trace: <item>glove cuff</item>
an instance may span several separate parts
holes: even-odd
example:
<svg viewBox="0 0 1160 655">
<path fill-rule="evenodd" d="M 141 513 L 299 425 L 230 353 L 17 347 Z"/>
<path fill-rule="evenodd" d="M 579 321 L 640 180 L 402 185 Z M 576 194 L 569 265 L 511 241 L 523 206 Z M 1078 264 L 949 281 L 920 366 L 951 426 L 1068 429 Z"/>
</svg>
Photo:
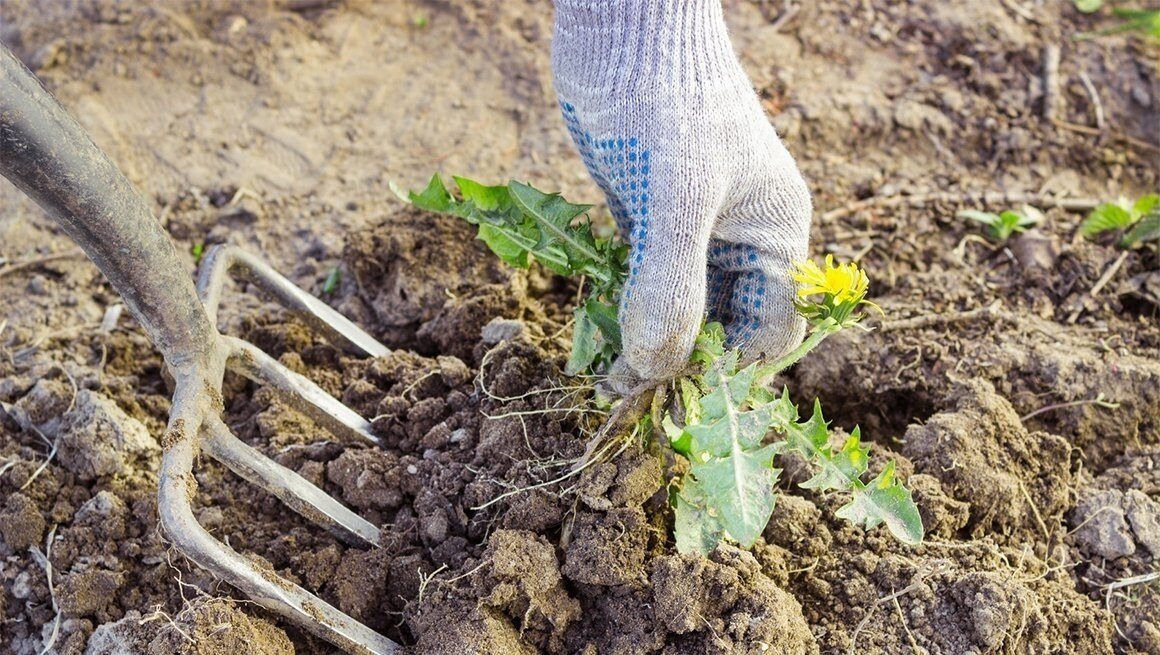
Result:
<svg viewBox="0 0 1160 655">
<path fill-rule="evenodd" d="M 606 103 L 609 97 L 646 94 L 658 89 L 690 95 L 697 94 L 707 95 L 738 86 L 750 91 L 750 82 L 742 70 L 729 40 L 720 0 L 557 0 L 552 56 L 557 93 L 577 103 L 590 99 Z"/>
</svg>

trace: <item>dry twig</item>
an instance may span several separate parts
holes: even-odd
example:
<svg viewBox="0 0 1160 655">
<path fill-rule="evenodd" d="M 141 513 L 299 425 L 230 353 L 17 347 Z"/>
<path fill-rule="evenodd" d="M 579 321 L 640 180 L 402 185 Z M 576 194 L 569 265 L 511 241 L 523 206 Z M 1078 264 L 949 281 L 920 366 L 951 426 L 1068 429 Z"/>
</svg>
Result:
<svg viewBox="0 0 1160 655">
<path fill-rule="evenodd" d="M 85 254 L 78 248 L 61 253 L 58 253 L 30 258 L 12 263 L 0 269 L 0 277 L 47 263 L 60 260 L 83 256 Z"/>
<path fill-rule="evenodd" d="M 821 221 L 826 222 L 845 217 L 867 209 L 879 209 L 903 206 L 910 207 L 919 207 L 931 204 L 944 203 L 956 204 L 975 203 L 986 205 L 1008 205 L 1029 204 L 1044 208 L 1058 207 L 1071 211 L 1087 211 L 1099 205 L 1102 201 L 1092 198 L 1063 198 L 1047 195 L 1028 193 L 984 192 L 935 192 L 931 193 L 909 195 L 877 196 L 853 202 L 841 207 L 825 212 L 821 216 Z"/>
<path fill-rule="evenodd" d="M 1055 120 L 1060 98 L 1059 85 L 1059 67 L 1061 54 L 1060 45 L 1052 43 L 1045 46 L 1043 52 L 1043 71 L 1044 99 L 1043 116 L 1045 120 L 1050 121 Z"/>
<path fill-rule="evenodd" d="M 1103 106 L 1096 88 L 1087 74 L 1082 69 L 1079 73 L 1079 77 L 1093 105 L 1095 114 L 1096 127 L 1101 133 L 1106 129 L 1106 121 Z"/>
<path fill-rule="evenodd" d="M 972 321 L 980 318 L 995 317 L 1002 317 L 1001 306 L 1001 301 L 997 300 L 990 305 L 963 312 L 951 314 L 928 314 L 906 319 L 883 323 L 878 329 L 882 332 L 897 330 L 916 329 Z"/>
<path fill-rule="evenodd" d="M 770 29 L 774 32 L 778 32 L 796 16 L 800 10 L 800 6 L 792 4 L 790 0 L 786 0 L 785 5 L 785 9 L 771 25 Z"/>
</svg>

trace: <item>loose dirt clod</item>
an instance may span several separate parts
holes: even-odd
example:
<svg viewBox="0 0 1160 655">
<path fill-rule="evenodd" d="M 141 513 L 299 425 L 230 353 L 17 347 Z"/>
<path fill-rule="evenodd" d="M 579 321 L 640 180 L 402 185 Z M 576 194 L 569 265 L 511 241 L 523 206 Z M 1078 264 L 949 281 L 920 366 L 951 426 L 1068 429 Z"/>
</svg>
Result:
<svg viewBox="0 0 1160 655">
<path fill-rule="evenodd" d="M 154 470 L 159 460 L 160 448 L 145 426 L 125 413 L 111 400 L 89 390 L 81 390 L 76 396 L 75 407 L 64 415 L 60 431 L 60 459 L 63 466 L 77 475 L 80 480 L 91 480 L 101 477 L 128 473 L 132 470 Z"/>
<path fill-rule="evenodd" d="M 772 520 L 749 555 L 724 547 L 705 560 L 674 556 L 660 460 L 634 449 L 561 482 L 526 491 L 571 471 L 604 415 L 583 412 L 590 382 L 562 379 L 575 284 L 505 269 L 457 221 L 412 211 L 390 197 L 386 181 L 417 189 L 438 169 L 502 183 L 512 177 L 584 202 L 602 199 L 569 142 L 550 86 L 550 3 L 461 0 L 438 2 L 247 3 L 185 0 L 163 3 L 5 1 L 0 32 L 152 202 L 192 272 L 195 247 L 227 242 L 255 249 L 307 290 L 320 295 L 332 269 L 343 274 L 327 301 L 397 349 L 389 357 L 357 362 L 315 337 L 301 324 L 246 294 L 218 320 L 370 418 L 383 450 L 320 441 L 321 430 L 284 401 L 228 375 L 225 420 L 239 437 L 346 502 L 384 530 L 380 549 L 349 549 L 210 461 L 199 466 L 197 516 L 216 537 L 259 557 L 358 619 L 425 654 L 708 655 L 787 652 L 886 655 L 1124 654 L 1160 652 L 1160 587 L 1154 582 L 1113 586 L 1156 570 L 1156 504 L 1160 502 L 1160 286 L 1156 253 L 1075 238 L 1086 205 L 1156 190 L 1155 133 L 1160 103 L 1153 45 L 1122 37 L 1076 43 L 1069 37 L 1100 25 L 1065 2 L 1036 5 L 1031 21 L 1010 6 L 1034 3 L 803 2 L 787 22 L 783 2 L 723 2 L 732 39 L 768 113 L 814 188 L 812 253 L 859 261 L 875 277 L 869 296 L 885 309 L 884 329 L 839 334 L 782 377 L 796 399 L 820 398 L 834 426 L 861 431 L 881 462 L 894 457 L 922 513 L 928 542 L 913 550 L 831 519 L 844 499 L 797 489 L 789 463 Z M 156 451 L 131 435 L 92 434 L 94 423 L 64 421 L 74 395 L 98 416 L 123 414 L 161 436 L 170 398 L 160 358 L 129 319 L 102 335 L 96 328 L 116 298 L 91 264 L 62 254 L 73 249 L 16 190 L 0 184 L 0 258 L 31 265 L 0 275 L 0 401 L 22 409 L 61 450 L 24 490 L 50 450 L 36 434 L 0 417 L 0 652 L 39 655 L 55 624 L 58 653 L 99 655 L 182 652 L 331 654 L 333 649 L 245 604 L 187 603 L 194 589 L 228 597 L 228 589 L 169 550 L 156 531 Z M 1004 249 L 973 238 L 956 211 L 998 212 L 1041 199 L 1045 222 Z M 32 557 L 55 524 L 52 561 L 59 625 L 44 571 Z M 1106 124 L 1102 135 L 1061 127 L 1042 115 L 1095 131 L 1096 110 L 1079 72 L 1095 86 Z M 1056 89 L 1044 88 L 1043 51 L 1061 43 Z M 113 452 L 117 438 L 140 448 Z"/>
</svg>

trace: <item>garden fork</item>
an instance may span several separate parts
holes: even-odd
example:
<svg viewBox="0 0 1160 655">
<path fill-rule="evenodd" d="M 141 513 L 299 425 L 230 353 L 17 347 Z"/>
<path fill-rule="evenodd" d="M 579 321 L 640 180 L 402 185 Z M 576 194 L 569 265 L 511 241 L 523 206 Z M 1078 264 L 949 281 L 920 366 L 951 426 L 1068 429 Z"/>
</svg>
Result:
<svg viewBox="0 0 1160 655">
<path fill-rule="evenodd" d="M 191 469 L 198 453 L 205 451 L 240 476 L 270 492 L 306 518 L 321 525 L 351 545 L 377 548 L 380 530 L 295 473 L 236 438 L 221 418 L 223 374 L 228 368 L 294 399 L 294 405 L 341 438 L 376 445 L 369 422 L 302 376 L 291 371 L 248 342 L 220 334 L 214 325 L 226 276 L 232 274 L 260 288 L 325 335 L 335 345 L 360 355 L 383 356 L 388 350 L 348 320 L 247 253 L 233 247 L 217 247 L 206 255 L 196 287 L 184 270 L 176 250 L 144 200 L 88 136 L 5 46 L 0 44 L 0 172 L 45 209 L 82 248 L 109 280 L 164 358 L 176 384 L 167 429 L 161 440 L 163 454 L 159 484 L 158 509 L 163 530 L 181 552 L 266 608 L 352 653 L 391 654 L 400 647 L 297 585 L 252 562 L 209 534 L 196 520 L 190 505 L 198 486 Z"/>
</svg>

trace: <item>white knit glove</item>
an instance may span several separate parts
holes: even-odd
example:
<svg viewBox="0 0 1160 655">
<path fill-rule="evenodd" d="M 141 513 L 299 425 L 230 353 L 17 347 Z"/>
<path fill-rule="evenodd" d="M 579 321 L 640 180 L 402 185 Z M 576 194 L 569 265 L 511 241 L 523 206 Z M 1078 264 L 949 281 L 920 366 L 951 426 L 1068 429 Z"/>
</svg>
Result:
<svg viewBox="0 0 1160 655">
<path fill-rule="evenodd" d="M 719 0 L 557 0 L 552 56 L 556 88 L 567 126 L 591 175 L 603 190 L 623 235 L 631 242 L 630 273 L 619 310 L 625 359 L 635 374 L 646 379 L 661 379 L 685 367 L 704 316 L 724 323 L 731 345 L 740 345 L 746 359 L 777 357 L 801 342 L 805 323 L 795 314 L 791 266 L 806 257 L 812 207 L 808 188 L 796 165 L 766 119 L 757 98 L 732 49 Z"/>
</svg>

